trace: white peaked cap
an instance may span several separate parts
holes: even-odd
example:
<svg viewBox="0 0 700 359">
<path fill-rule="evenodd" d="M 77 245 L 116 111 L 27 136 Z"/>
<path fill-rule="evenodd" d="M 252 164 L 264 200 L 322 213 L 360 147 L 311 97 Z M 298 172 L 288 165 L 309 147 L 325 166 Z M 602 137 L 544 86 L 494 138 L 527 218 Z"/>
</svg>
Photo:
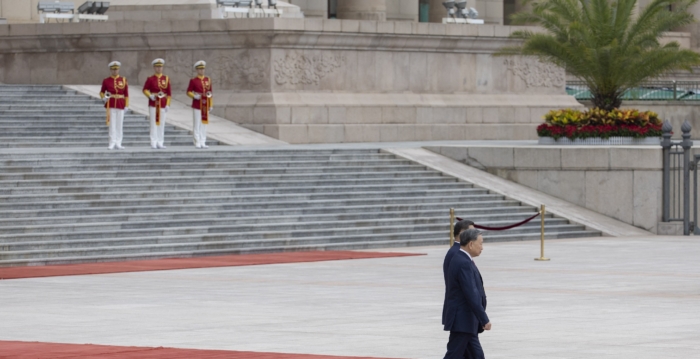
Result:
<svg viewBox="0 0 700 359">
<path fill-rule="evenodd" d="M 121 67 L 121 63 L 118 61 L 113 61 L 111 62 L 110 62 L 108 66 L 110 67 L 108 68 L 117 67 Z"/>
<path fill-rule="evenodd" d="M 160 58 L 158 58 L 152 61 L 152 65 L 156 66 L 155 65 L 157 64 L 164 65 L 165 63 L 164 59 Z"/>
<path fill-rule="evenodd" d="M 206 68 L 206 63 L 207 62 L 199 60 L 201 61 L 197 61 L 194 65 L 195 70 L 196 69 L 200 67 L 205 68 Z"/>
</svg>

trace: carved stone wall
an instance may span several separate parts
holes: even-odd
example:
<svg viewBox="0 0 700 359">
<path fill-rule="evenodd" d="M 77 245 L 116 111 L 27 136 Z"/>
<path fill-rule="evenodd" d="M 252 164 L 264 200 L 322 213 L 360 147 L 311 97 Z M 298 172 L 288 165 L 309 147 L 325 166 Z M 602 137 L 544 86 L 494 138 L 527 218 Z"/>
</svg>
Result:
<svg viewBox="0 0 700 359">
<path fill-rule="evenodd" d="M 559 88 L 565 86 L 566 80 L 566 75 L 564 69 L 551 64 L 544 63 L 535 58 L 528 58 L 521 57 L 517 58 L 510 58 L 504 60 L 509 72 L 519 78 L 524 84 L 527 89 L 541 88 Z"/>
<path fill-rule="evenodd" d="M 202 60 L 207 61 L 207 76 L 211 77 L 216 88 L 227 89 L 236 89 L 240 91 L 260 91 L 269 90 L 269 81 L 270 77 L 269 66 L 269 50 L 219 50 L 206 55 L 188 52 L 173 52 L 167 54 L 166 63 L 167 68 L 174 73 L 174 79 L 188 79 L 196 75 L 192 65 L 197 61 Z"/>
<path fill-rule="evenodd" d="M 296 52 L 288 52 L 285 57 L 275 60 L 273 68 L 274 78 L 277 85 L 289 85 L 293 86 L 301 84 L 308 85 L 319 85 L 322 78 L 335 72 L 345 64 L 345 57 L 341 55 L 320 54 L 314 56 Z"/>
</svg>

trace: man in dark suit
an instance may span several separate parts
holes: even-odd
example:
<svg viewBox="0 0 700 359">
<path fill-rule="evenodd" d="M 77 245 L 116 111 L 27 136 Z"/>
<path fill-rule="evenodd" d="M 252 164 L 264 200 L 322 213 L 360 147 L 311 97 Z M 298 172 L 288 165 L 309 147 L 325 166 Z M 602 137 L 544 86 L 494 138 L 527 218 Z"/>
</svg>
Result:
<svg viewBox="0 0 700 359">
<path fill-rule="evenodd" d="M 456 240 L 452 247 L 448 251 L 444 259 L 443 266 L 443 272 L 445 283 L 445 296 L 443 308 L 442 319 L 442 324 L 445 325 L 445 310 L 447 299 L 447 273 L 449 265 L 454 255 L 459 252 L 460 248 L 460 244 L 459 237 L 462 232 L 468 229 L 474 229 L 474 222 L 467 220 L 462 220 L 455 224 L 453 232 L 454 236 Z"/>
<path fill-rule="evenodd" d="M 468 229 L 460 234 L 460 251 L 454 255 L 449 265 L 447 275 L 447 299 L 444 310 L 445 314 L 444 330 L 451 332 L 444 359 L 462 359 L 466 356 L 476 359 L 484 359 L 484 354 L 479 341 L 478 334 L 482 330 L 491 330 L 491 323 L 485 311 L 486 307 L 486 297 L 483 285 L 483 281 L 478 269 L 472 260 L 481 254 L 483 247 L 483 239 L 480 231 L 473 229 Z"/>
</svg>

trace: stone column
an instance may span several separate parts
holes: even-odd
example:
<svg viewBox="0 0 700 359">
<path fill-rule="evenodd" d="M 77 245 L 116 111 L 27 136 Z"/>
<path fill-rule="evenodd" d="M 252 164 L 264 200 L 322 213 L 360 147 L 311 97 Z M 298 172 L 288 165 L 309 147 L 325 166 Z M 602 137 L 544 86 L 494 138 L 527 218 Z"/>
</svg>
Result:
<svg viewBox="0 0 700 359">
<path fill-rule="evenodd" d="M 354 19 L 367 20 L 386 21 L 386 0 L 337 0 L 337 17 L 340 19 Z"/>
</svg>

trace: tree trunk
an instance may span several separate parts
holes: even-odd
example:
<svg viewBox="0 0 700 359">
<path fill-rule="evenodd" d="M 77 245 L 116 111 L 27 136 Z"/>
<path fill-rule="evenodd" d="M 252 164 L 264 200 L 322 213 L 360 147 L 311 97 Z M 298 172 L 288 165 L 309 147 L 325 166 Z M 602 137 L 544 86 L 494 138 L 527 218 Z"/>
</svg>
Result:
<svg viewBox="0 0 700 359">
<path fill-rule="evenodd" d="M 609 93 L 606 94 L 602 93 L 592 93 L 592 100 L 594 107 L 609 111 L 620 107 L 622 103 L 621 95 L 616 93 L 611 94 Z"/>
</svg>

